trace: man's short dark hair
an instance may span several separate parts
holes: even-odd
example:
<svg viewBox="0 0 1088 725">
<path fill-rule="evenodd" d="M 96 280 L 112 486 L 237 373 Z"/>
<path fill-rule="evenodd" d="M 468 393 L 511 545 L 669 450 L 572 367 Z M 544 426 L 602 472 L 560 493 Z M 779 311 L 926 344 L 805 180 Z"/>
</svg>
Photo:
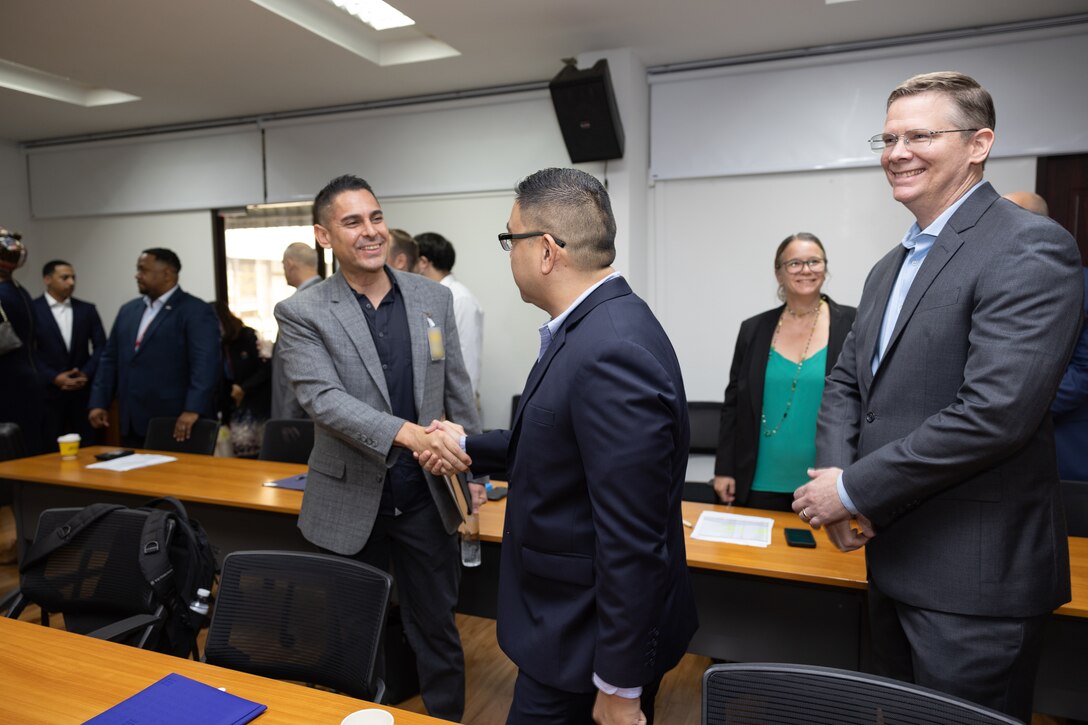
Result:
<svg viewBox="0 0 1088 725">
<path fill-rule="evenodd" d="M 420 257 L 426 257 L 438 271 L 448 273 L 452 271 L 456 257 L 455 249 L 450 241 L 440 234 L 433 232 L 425 232 L 415 237 L 419 250 Z"/>
<path fill-rule="evenodd" d="M 590 271 L 606 268 L 614 262 L 616 252 L 615 247 L 616 224 L 607 190 L 594 176 L 579 170 L 568 168 L 547 168 L 525 178 L 515 187 L 516 199 L 523 222 L 538 231 L 549 233 L 563 240 L 572 261 L 579 269 Z"/>
<path fill-rule="evenodd" d="M 44 277 L 52 275 L 57 266 L 67 266 L 71 267 L 72 265 L 66 261 L 57 259 L 59 260 L 51 260 L 44 265 L 42 269 L 42 276 Z"/>
<path fill-rule="evenodd" d="M 158 261 L 173 269 L 176 274 L 180 272 L 182 266 L 179 257 L 171 250 L 167 248 L 150 248 L 145 250 L 141 253 L 154 257 Z"/>
<path fill-rule="evenodd" d="M 336 197 L 347 191 L 367 191 L 373 194 L 373 190 L 367 181 L 354 175 L 346 174 L 335 178 L 331 181 L 316 195 L 313 205 L 313 220 L 315 225 L 325 226 L 326 216 Z"/>
</svg>

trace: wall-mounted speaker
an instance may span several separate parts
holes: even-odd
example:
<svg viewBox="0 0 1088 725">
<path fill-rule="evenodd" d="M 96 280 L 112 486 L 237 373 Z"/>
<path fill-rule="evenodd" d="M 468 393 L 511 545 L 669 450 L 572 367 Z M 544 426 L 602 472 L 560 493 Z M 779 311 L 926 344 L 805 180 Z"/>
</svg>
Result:
<svg viewBox="0 0 1088 725">
<path fill-rule="evenodd" d="M 592 68 L 581 70 L 569 64 L 551 80 L 549 86 L 558 122 L 572 163 L 618 159 L 623 157 L 625 137 L 610 78 L 607 60 L 602 58 Z"/>
</svg>

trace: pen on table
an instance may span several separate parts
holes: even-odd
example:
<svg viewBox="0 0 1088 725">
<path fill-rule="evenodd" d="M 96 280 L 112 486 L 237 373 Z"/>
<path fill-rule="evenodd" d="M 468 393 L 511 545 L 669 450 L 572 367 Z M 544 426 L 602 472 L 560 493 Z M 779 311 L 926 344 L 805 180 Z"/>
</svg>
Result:
<svg viewBox="0 0 1088 725">
<path fill-rule="evenodd" d="M 682 522 L 685 527 L 689 528 L 693 528 L 693 523 L 686 519 L 682 519 Z"/>
</svg>

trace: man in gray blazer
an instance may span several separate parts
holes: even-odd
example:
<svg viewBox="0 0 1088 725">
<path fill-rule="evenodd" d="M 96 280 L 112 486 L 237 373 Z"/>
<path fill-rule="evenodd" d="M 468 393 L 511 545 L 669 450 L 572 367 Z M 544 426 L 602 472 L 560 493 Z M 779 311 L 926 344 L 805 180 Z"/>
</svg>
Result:
<svg viewBox="0 0 1088 725">
<path fill-rule="evenodd" d="M 416 657 L 423 700 L 431 716 L 459 721 L 464 709 L 464 658 L 453 614 L 461 575 L 457 532 L 460 516 L 442 480 L 425 473 L 412 455 L 426 451 L 447 461 L 447 470 L 465 471 L 470 460 L 441 430 L 430 434 L 417 422 L 448 418 L 467 421 L 476 432 L 480 431 L 471 387 L 460 353 L 451 295 L 445 287 L 419 276 L 392 270 L 385 264 L 390 239 L 381 208 L 367 183 L 356 176 L 336 178 L 315 197 L 315 237 L 322 247 L 332 249 L 341 269 L 334 276 L 279 303 L 274 311 L 279 323 L 279 352 L 300 404 L 315 422 L 315 440 L 299 522 L 303 536 L 322 549 L 395 571 L 405 632 Z M 471 486 L 476 505 L 486 497 L 483 486 Z"/>
<path fill-rule="evenodd" d="M 285 250 L 282 260 L 284 275 L 288 285 L 300 292 L 322 281 L 317 271 L 317 251 L 311 246 L 298 241 L 289 245 Z M 309 417 L 299 404 L 293 388 L 287 378 L 279 352 L 278 343 L 273 347 L 272 364 L 271 419 L 303 419 Z"/>
<path fill-rule="evenodd" d="M 818 422 L 817 465 L 810 482 L 796 490 L 794 510 L 813 527 L 827 526 L 831 539 L 844 551 L 865 545 L 869 577 L 868 594 L 875 666 L 881 673 L 954 694 L 1029 721 L 1045 615 L 1070 599 L 1069 559 L 1049 407 L 1069 356 L 1081 316 L 1079 257 L 1073 238 L 1057 224 L 1004 200 L 981 178 L 994 139 L 995 116 L 991 96 L 969 76 L 944 71 L 910 78 L 889 95 L 884 131 L 871 139 L 896 198 L 917 218 L 903 242 L 877 263 L 866 280 L 855 324 L 828 379 Z"/>
</svg>

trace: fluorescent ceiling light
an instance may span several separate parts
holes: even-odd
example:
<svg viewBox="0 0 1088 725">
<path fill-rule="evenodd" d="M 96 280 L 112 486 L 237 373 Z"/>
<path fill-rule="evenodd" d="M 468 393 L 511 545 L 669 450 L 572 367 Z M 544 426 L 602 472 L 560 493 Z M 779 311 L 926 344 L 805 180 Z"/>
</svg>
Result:
<svg viewBox="0 0 1088 725">
<path fill-rule="evenodd" d="M 92 107 L 138 101 L 139 97 L 118 91 L 94 87 L 23 65 L 0 59 L 0 86 L 21 92 L 85 107 Z"/>
<path fill-rule="evenodd" d="M 382 0 L 328 0 L 334 5 L 342 9 L 378 31 L 394 28 L 410 26 L 415 24 L 414 20 Z"/>
<path fill-rule="evenodd" d="M 383 66 L 440 59 L 460 55 L 459 51 L 419 30 L 409 18 L 413 26 L 394 28 L 380 31 L 367 24 L 350 21 L 338 4 L 348 4 L 349 0 L 250 0 L 254 3 L 345 49 L 378 65 Z"/>
</svg>

